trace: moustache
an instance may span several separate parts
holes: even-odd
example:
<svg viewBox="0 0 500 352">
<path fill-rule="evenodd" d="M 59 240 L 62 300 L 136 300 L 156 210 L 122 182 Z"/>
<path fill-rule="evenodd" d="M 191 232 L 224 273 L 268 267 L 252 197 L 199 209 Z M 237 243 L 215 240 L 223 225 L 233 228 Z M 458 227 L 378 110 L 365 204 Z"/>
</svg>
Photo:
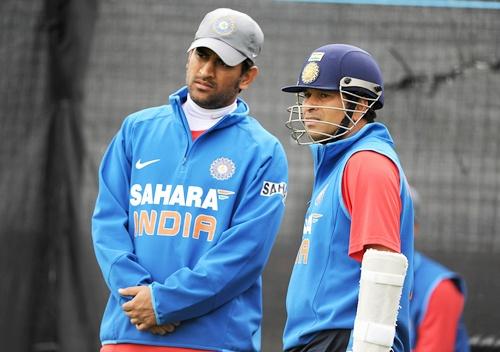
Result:
<svg viewBox="0 0 500 352">
<path fill-rule="evenodd" d="M 214 88 L 216 85 L 215 81 L 201 77 L 196 77 L 194 81 L 195 83 L 204 84 L 202 85 L 207 85 L 211 88 Z"/>
</svg>

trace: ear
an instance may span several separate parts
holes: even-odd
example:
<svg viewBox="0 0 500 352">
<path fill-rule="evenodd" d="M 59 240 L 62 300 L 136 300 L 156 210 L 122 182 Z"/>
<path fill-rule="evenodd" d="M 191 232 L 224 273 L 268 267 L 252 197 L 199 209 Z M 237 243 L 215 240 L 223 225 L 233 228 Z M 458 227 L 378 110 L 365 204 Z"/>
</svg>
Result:
<svg viewBox="0 0 500 352">
<path fill-rule="evenodd" d="M 365 114 L 367 110 L 366 106 L 370 105 L 369 104 L 369 102 L 365 99 L 360 99 L 356 105 L 355 112 L 352 117 L 354 121 L 356 121 L 360 119 L 360 117 Z"/>
<path fill-rule="evenodd" d="M 252 66 L 248 71 L 243 74 L 239 84 L 239 89 L 243 90 L 247 89 L 256 78 L 260 72 L 258 67 L 256 66 Z"/>
</svg>

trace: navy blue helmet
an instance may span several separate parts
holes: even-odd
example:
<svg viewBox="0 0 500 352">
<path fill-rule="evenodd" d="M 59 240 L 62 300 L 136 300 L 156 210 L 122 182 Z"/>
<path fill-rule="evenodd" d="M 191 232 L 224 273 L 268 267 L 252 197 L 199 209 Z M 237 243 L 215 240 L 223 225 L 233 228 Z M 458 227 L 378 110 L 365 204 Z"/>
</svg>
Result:
<svg viewBox="0 0 500 352">
<path fill-rule="evenodd" d="M 289 107 L 290 117 L 285 125 L 291 130 L 292 137 L 300 144 L 324 143 L 338 139 L 350 132 L 361 119 L 353 119 L 353 115 L 357 110 L 362 111 L 362 117 L 370 110 L 382 109 L 384 102 L 384 94 L 382 74 L 378 65 L 372 56 L 367 52 L 354 46 L 345 44 L 329 44 L 314 50 L 308 57 L 303 64 L 296 84 L 288 86 L 282 88 L 283 92 L 297 93 L 297 103 Z M 305 105 L 305 92 L 309 89 L 340 92 L 342 106 L 320 105 Z M 344 115 L 344 119 L 340 123 L 305 117 L 304 111 L 311 109 L 326 109 L 342 111 Z M 306 127 L 309 125 L 317 127 Z"/>
<path fill-rule="evenodd" d="M 296 93 L 301 92 L 308 88 L 339 91 L 341 90 L 341 85 L 348 91 L 352 91 L 364 96 L 365 95 L 372 98 L 378 98 L 374 104 L 372 109 L 379 109 L 383 107 L 384 101 L 382 73 L 377 63 L 369 53 L 355 46 L 344 44 L 330 44 L 321 47 L 313 51 L 309 57 L 305 60 L 296 84 L 281 88 L 285 92 L 289 92 Z M 351 78 L 350 82 L 344 82 L 344 80 Z"/>
</svg>

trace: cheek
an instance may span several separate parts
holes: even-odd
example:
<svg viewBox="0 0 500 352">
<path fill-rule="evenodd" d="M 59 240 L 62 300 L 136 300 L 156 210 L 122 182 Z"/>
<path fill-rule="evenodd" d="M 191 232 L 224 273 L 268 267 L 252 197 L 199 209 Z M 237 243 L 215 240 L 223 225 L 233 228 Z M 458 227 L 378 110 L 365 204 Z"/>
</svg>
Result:
<svg viewBox="0 0 500 352">
<path fill-rule="evenodd" d="M 218 80 L 222 86 L 226 87 L 227 91 L 228 90 L 238 89 L 240 84 L 240 80 L 239 76 L 231 74 L 226 74 L 222 75 L 219 75 Z"/>
<path fill-rule="evenodd" d="M 323 112 L 324 120 L 330 122 L 335 123 L 339 123 L 339 122 L 341 119 L 340 115 L 338 111 L 330 110 L 329 111 L 325 111 Z"/>
<path fill-rule="evenodd" d="M 194 79 L 195 71 L 192 65 L 186 65 L 186 82 L 190 82 Z"/>
<path fill-rule="evenodd" d="M 186 76 L 193 76 L 193 75 L 197 70 L 197 66 L 195 58 L 189 57 L 187 61 L 185 66 L 186 70 Z"/>
</svg>

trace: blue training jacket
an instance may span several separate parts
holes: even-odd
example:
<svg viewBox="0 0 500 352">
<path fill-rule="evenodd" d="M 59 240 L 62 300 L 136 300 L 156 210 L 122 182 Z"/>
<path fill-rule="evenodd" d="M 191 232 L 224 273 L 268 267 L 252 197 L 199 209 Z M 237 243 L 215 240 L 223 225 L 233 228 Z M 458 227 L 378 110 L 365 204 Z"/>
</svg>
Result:
<svg viewBox="0 0 500 352">
<path fill-rule="evenodd" d="M 414 258 L 414 271 L 415 269 L 413 292 L 410 306 L 411 310 L 411 332 L 412 348 L 415 348 L 418 340 L 418 330 L 427 312 L 428 305 L 432 294 L 442 280 L 450 279 L 461 293 L 466 297 L 466 285 L 464 279 L 459 275 L 451 271 L 442 265 L 429 258 L 416 250 Z M 464 321 L 462 316 L 457 327 L 457 329 L 454 352 L 470 352 L 469 340 Z"/>
<path fill-rule="evenodd" d="M 99 172 L 99 191 L 92 221 L 92 233 L 96 257 L 111 293 L 103 317 L 100 336 L 103 344 L 128 343 L 225 351 L 260 351 L 261 299 L 261 273 L 269 255 L 283 216 L 287 182 L 287 161 L 281 143 L 248 114 L 249 108 L 243 100 L 238 99 L 236 111 L 226 116 L 193 142 L 181 105 L 188 95 L 185 87 L 170 96 L 170 104 L 140 111 L 127 117 L 105 153 Z M 182 322 L 175 332 L 163 336 L 137 331 L 120 307 L 129 298 L 118 295 L 118 288 L 148 284 L 151 290 L 157 323 Z"/>
<path fill-rule="evenodd" d="M 284 333 L 284 348 L 288 349 L 309 343 L 321 331 L 333 329 L 353 329 L 358 300 L 361 263 L 351 258 L 348 253 L 350 236 L 351 219 L 342 197 L 342 175 L 347 162 L 354 153 L 364 150 L 374 151 L 390 158 L 399 169 L 400 179 L 400 195 L 402 203 L 400 222 L 401 251 L 407 257 L 409 264 L 401 298 L 393 350 L 397 352 L 410 352 L 409 331 L 409 296 L 413 273 L 413 207 L 406 179 L 395 151 L 392 139 L 384 125 L 379 123 L 369 123 L 351 137 L 323 145 L 311 145 L 315 168 L 315 181 L 311 199 L 304 224 L 302 243 L 297 256 L 289 285 L 286 304 L 288 316 Z"/>
</svg>

